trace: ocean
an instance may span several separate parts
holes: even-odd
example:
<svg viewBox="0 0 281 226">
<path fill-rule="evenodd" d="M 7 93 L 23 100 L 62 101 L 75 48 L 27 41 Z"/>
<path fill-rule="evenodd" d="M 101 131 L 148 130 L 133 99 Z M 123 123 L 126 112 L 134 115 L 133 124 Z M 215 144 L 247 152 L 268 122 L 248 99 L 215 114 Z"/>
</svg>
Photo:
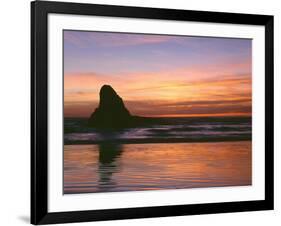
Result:
<svg viewBox="0 0 281 226">
<path fill-rule="evenodd" d="M 77 118 L 66 118 L 64 121 L 64 144 L 97 144 L 103 142 L 134 143 L 149 143 L 194 142 L 223 141 L 250 140 L 252 128 L 251 123 L 251 117 L 202 117 L 200 118 L 165 118 L 164 122 L 158 125 L 154 125 L 143 127 L 122 129 L 118 130 L 104 130 L 91 128 L 87 126 L 87 119 Z"/>
<path fill-rule="evenodd" d="M 183 189 L 230 186 L 250 186 L 252 182 L 252 166 L 251 117 L 216 117 L 214 118 L 166 118 L 164 124 L 118 130 L 99 130 L 87 127 L 87 119 L 81 119 L 65 118 L 64 123 L 64 194 L 108 192 L 138 191 L 172 189 Z"/>
</svg>

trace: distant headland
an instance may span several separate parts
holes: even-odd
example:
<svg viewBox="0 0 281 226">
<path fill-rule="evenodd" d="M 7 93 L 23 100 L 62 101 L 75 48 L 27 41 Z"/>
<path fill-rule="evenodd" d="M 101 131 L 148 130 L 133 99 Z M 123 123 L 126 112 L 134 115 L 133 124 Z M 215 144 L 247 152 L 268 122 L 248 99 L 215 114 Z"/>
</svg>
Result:
<svg viewBox="0 0 281 226">
<path fill-rule="evenodd" d="M 151 118 L 132 115 L 126 107 L 122 99 L 113 88 L 109 85 L 103 85 L 99 93 L 100 98 L 99 105 L 91 115 L 88 121 L 89 126 L 97 128 L 107 128 L 111 129 L 120 128 L 126 128 L 142 126 L 155 123 L 158 123 L 162 120 L 158 118 Z"/>
</svg>

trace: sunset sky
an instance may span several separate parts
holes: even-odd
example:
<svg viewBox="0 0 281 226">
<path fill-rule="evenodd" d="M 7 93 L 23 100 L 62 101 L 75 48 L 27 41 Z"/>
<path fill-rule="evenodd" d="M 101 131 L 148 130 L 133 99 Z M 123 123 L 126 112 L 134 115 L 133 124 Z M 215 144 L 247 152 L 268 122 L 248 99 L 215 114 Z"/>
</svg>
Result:
<svg viewBox="0 0 281 226">
<path fill-rule="evenodd" d="M 251 101 L 252 47 L 251 40 L 246 39 L 213 38 L 201 37 L 150 35 L 119 33 L 72 31 L 64 31 L 64 111 L 65 117 L 89 117 L 98 105 L 99 99 L 99 91 L 102 85 L 107 84 L 112 86 L 123 100 L 131 113 L 136 115 L 158 117 L 219 116 L 251 115 Z"/>
</svg>

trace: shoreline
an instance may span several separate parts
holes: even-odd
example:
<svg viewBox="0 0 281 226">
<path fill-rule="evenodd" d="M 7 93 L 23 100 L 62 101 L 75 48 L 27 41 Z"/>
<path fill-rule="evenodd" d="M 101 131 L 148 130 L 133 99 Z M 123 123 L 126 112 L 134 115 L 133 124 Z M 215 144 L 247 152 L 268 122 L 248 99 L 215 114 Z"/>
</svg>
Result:
<svg viewBox="0 0 281 226">
<path fill-rule="evenodd" d="M 97 145 L 100 144 L 112 143 L 123 144 L 139 144 L 160 143 L 197 143 L 218 142 L 223 142 L 246 141 L 250 141 L 252 140 L 251 136 L 247 136 L 243 137 L 238 137 L 218 138 L 171 138 L 161 139 L 157 138 L 139 139 L 120 139 L 110 140 L 98 141 L 88 140 L 82 141 L 84 140 L 78 141 L 65 141 L 64 139 L 64 145 L 88 145 L 93 144 Z"/>
</svg>

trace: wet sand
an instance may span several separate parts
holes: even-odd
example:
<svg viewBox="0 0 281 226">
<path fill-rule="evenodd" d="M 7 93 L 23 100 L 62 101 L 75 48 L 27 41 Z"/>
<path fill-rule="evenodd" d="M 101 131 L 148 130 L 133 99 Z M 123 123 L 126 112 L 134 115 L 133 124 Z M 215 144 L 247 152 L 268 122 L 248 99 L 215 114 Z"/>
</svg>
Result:
<svg viewBox="0 0 281 226">
<path fill-rule="evenodd" d="M 230 141 L 226 142 L 181 143 L 133 144 L 121 144 L 113 143 L 89 145 L 64 145 L 64 194 L 80 193 L 103 192 L 132 191 L 194 188 L 205 187 L 238 186 L 251 185 L 252 181 L 251 141 Z"/>
</svg>

